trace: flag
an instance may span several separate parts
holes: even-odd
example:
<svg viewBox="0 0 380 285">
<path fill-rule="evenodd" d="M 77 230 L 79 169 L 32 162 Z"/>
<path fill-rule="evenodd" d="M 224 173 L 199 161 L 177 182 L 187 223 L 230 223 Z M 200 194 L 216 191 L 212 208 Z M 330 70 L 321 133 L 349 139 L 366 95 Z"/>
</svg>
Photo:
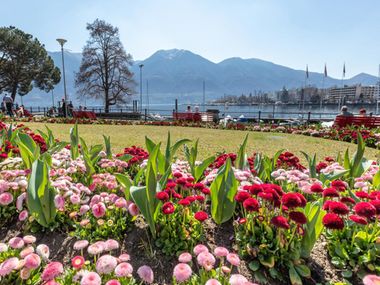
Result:
<svg viewBox="0 0 380 285">
<path fill-rule="evenodd" d="M 324 72 L 324 76 L 327 77 L 327 67 L 325 63 Z"/>
<path fill-rule="evenodd" d="M 306 77 L 308 80 L 309 77 L 308 64 L 306 67 Z"/>
<path fill-rule="evenodd" d="M 343 69 L 343 77 L 345 77 L 346 71 L 345 64 L 344 62 Z"/>
</svg>

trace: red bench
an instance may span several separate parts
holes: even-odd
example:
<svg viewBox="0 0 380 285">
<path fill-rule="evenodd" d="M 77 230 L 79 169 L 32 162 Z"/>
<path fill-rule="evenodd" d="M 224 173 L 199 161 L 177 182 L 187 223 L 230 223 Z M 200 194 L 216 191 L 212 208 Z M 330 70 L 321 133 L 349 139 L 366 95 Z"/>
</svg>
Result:
<svg viewBox="0 0 380 285">
<path fill-rule="evenodd" d="M 90 111 L 72 111 L 73 117 L 74 118 L 81 118 L 96 119 L 96 114 L 94 112 Z"/>
<path fill-rule="evenodd" d="M 173 119 L 179 121 L 185 121 L 200 122 L 202 121 L 202 117 L 201 113 L 196 113 L 184 112 L 186 113 L 173 112 Z"/>
<path fill-rule="evenodd" d="M 339 127 L 346 127 L 347 125 L 360 126 L 364 126 L 368 128 L 375 128 L 380 127 L 380 117 L 378 116 L 343 116 L 339 115 L 335 117 L 334 126 Z"/>
</svg>

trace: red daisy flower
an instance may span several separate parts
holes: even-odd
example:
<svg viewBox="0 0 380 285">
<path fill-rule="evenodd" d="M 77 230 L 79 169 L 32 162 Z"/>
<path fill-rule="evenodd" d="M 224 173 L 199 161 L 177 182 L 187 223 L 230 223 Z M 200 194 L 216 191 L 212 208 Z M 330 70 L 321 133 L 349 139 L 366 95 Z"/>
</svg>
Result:
<svg viewBox="0 0 380 285">
<path fill-rule="evenodd" d="M 344 222 L 342 218 L 336 214 L 334 213 L 328 213 L 323 217 L 322 222 L 326 228 L 330 229 L 334 229 L 341 230 L 344 228 Z"/>
<path fill-rule="evenodd" d="M 208 214 L 206 212 L 202 211 L 199 211 L 195 213 L 194 216 L 196 220 L 197 218 L 197 220 L 202 222 L 208 218 Z"/>
<path fill-rule="evenodd" d="M 359 202 L 354 206 L 354 210 L 357 215 L 368 218 L 368 219 L 373 217 L 376 213 L 376 209 L 375 206 L 374 206 L 368 202 Z"/>
<path fill-rule="evenodd" d="M 333 213 L 340 215 L 344 215 L 348 214 L 350 210 L 349 209 L 344 203 L 336 201 L 330 201 L 330 203 L 328 205 L 328 210 Z"/>
<path fill-rule="evenodd" d="M 244 208 L 248 211 L 250 212 L 254 211 L 258 211 L 258 210 L 260 206 L 257 200 L 253 198 L 250 198 L 246 199 L 243 203 Z"/>
<path fill-rule="evenodd" d="M 172 214 L 174 212 L 175 208 L 173 204 L 174 203 L 168 202 L 167 202 L 163 204 L 162 208 L 162 212 L 167 215 L 170 214 Z"/>
<path fill-rule="evenodd" d="M 237 193 L 235 197 L 235 200 L 240 203 L 244 202 L 246 199 L 250 198 L 250 194 L 247 192 L 241 191 Z"/>
<path fill-rule="evenodd" d="M 345 191 L 346 189 L 346 185 L 343 181 L 339 180 L 334 180 L 336 181 L 332 181 L 331 186 L 331 187 L 335 188 L 339 191 Z"/>
<path fill-rule="evenodd" d="M 322 192 L 323 197 L 339 197 L 339 194 L 335 188 L 326 188 L 323 192 L 323 194 Z"/>
<path fill-rule="evenodd" d="M 366 219 L 360 216 L 356 215 L 352 215 L 348 218 L 352 221 L 359 224 L 363 225 L 367 225 L 368 223 Z"/>
<path fill-rule="evenodd" d="M 281 216 L 276 216 L 271 219 L 271 223 L 275 226 L 280 228 L 289 229 L 290 227 L 290 226 L 287 219 L 285 217 Z"/>
<path fill-rule="evenodd" d="M 305 224 L 307 223 L 307 219 L 305 215 L 304 214 L 304 213 L 297 211 L 293 211 L 289 213 L 289 218 L 298 224 Z"/>
<path fill-rule="evenodd" d="M 321 193 L 323 192 L 323 188 L 319 183 L 315 183 L 310 187 L 310 191 L 314 193 Z"/>
<path fill-rule="evenodd" d="M 287 193 L 282 196 L 282 204 L 289 208 L 294 208 L 299 207 L 302 205 L 302 201 L 299 195 L 296 195 L 299 193 Z"/>
</svg>

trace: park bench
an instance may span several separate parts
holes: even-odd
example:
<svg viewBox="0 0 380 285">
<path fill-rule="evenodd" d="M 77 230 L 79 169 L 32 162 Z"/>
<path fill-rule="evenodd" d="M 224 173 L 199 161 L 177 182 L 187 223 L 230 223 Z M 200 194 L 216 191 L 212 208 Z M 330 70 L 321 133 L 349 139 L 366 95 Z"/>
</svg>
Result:
<svg viewBox="0 0 380 285">
<path fill-rule="evenodd" d="M 339 115 L 335 117 L 334 125 L 332 126 L 339 127 L 345 127 L 350 125 L 355 126 L 363 126 L 369 128 L 375 128 L 380 127 L 380 117 L 378 116 L 343 116 Z"/>
<path fill-rule="evenodd" d="M 173 120 L 177 121 L 181 121 L 200 122 L 212 122 L 213 120 L 214 115 L 212 113 L 204 112 L 201 113 L 201 112 L 194 113 L 190 112 L 173 112 Z"/>
<path fill-rule="evenodd" d="M 92 119 L 96 119 L 96 114 L 94 112 L 90 111 L 72 111 L 73 118 L 83 118 Z"/>
</svg>

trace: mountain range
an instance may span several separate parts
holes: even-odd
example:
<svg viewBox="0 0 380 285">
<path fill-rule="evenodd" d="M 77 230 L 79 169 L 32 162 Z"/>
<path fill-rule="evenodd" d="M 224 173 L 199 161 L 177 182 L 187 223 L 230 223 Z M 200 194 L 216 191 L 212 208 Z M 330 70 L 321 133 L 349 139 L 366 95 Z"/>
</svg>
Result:
<svg viewBox="0 0 380 285">
<path fill-rule="evenodd" d="M 203 82 L 204 80 L 207 100 L 218 98 L 226 94 L 230 95 L 253 94 L 258 91 L 267 92 L 279 90 L 283 88 L 296 88 L 305 85 L 305 70 L 297 70 L 270 62 L 254 58 L 244 59 L 237 57 L 225 59 L 217 64 L 201 56 L 186 50 L 172 49 L 170 50 L 159 50 L 145 60 L 135 61 L 132 70 L 135 75 L 135 80 L 138 85 L 140 78 L 139 64 L 143 64 L 143 85 L 144 101 L 147 89 L 146 84 L 148 80 L 150 103 L 173 103 L 174 98 L 178 98 L 180 103 L 202 103 Z M 69 97 L 75 104 L 85 104 L 77 100 L 74 86 L 75 74 L 79 69 L 82 54 L 65 51 L 66 86 Z M 51 99 L 46 99 L 49 95 L 35 89 L 24 98 L 24 104 L 46 106 L 51 105 Z M 345 85 L 361 84 L 366 85 L 373 85 L 378 82 L 378 78 L 369 74 L 361 73 L 344 81 Z M 324 73 L 309 72 L 308 84 L 322 88 Z M 324 87 L 341 86 L 342 80 L 330 77 L 325 77 Z M 54 90 L 54 97 L 58 100 L 63 97 L 63 79 Z M 61 69 L 61 52 L 49 52 L 56 65 Z M 101 101 L 87 100 L 86 105 L 102 105 Z M 139 97 L 139 88 L 137 84 L 135 100 Z"/>
</svg>

